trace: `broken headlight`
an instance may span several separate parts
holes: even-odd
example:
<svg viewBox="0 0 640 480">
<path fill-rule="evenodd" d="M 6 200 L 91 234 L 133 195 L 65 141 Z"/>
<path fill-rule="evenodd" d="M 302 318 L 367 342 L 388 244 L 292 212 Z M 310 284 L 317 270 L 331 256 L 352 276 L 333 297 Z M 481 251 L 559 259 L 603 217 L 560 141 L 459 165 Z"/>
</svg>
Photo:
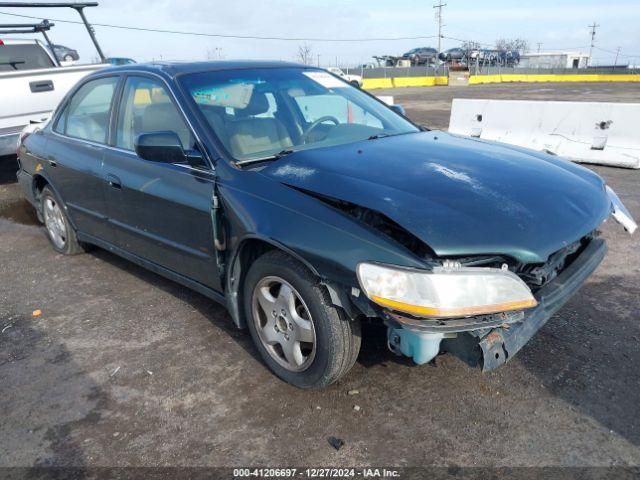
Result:
<svg viewBox="0 0 640 480">
<path fill-rule="evenodd" d="M 433 317 L 440 318 L 469 316 L 530 308 L 538 305 L 529 288 L 517 275 L 509 271 L 495 268 L 464 267 L 452 268 L 437 267 L 430 271 L 413 270 L 367 263 L 360 263 L 356 269 L 360 285 L 369 299 L 382 306 L 421 317 Z"/>
</svg>

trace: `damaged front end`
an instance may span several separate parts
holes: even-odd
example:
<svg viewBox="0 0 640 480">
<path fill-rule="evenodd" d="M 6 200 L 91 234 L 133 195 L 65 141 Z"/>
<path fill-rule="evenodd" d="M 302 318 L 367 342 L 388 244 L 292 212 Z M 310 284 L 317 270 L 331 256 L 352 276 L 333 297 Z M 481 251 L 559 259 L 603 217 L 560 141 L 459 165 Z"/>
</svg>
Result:
<svg viewBox="0 0 640 480">
<path fill-rule="evenodd" d="M 472 366 L 481 366 L 484 372 L 493 370 L 511 359 L 579 288 L 597 267 L 604 257 L 607 249 L 605 241 L 598 238 L 590 237 L 578 243 L 581 245 L 574 256 L 567 255 L 569 261 L 548 282 L 534 290 L 537 306 L 523 311 L 504 312 L 486 315 L 453 319 L 423 319 L 386 311 L 382 314 L 388 326 L 389 347 L 392 351 L 412 357 L 419 364 L 426 363 L 432 359 L 441 351 L 446 351 L 456 355 Z"/>
<path fill-rule="evenodd" d="M 411 357 L 416 364 L 428 363 L 442 351 L 453 353 L 472 366 L 481 366 L 484 372 L 493 370 L 511 359 L 579 288 L 604 258 L 607 246 L 595 231 L 551 254 L 545 263 L 522 263 L 503 255 L 486 255 L 455 258 L 441 261 L 426 244 L 380 213 L 345 202 L 316 195 L 318 198 L 377 230 L 427 261 L 433 272 L 444 272 L 450 276 L 466 270 L 475 274 L 486 272 L 505 275 L 512 279 L 517 278 L 523 288 L 519 295 L 497 304 L 439 311 L 435 309 L 411 308 L 401 302 L 387 301 L 369 293 L 359 272 L 359 281 L 369 299 L 378 304 L 376 310 L 387 326 L 387 347 L 396 354 Z M 635 224 L 621 202 L 615 203 L 612 197 L 612 210 L 627 222 L 622 225 L 632 234 Z M 478 290 L 479 285 L 468 284 L 466 290 Z M 465 291 L 450 284 L 451 290 Z M 382 283 L 380 278 L 374 283 Z"/>
</svg>

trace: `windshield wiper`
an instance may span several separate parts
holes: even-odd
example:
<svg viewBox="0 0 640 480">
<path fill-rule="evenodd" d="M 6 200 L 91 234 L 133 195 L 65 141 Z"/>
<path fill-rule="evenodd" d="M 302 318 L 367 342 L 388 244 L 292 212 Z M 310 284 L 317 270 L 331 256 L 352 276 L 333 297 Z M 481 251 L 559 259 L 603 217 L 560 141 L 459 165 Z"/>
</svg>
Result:
<svg viewBox="0 0 640 480">
<path fill-rule="evenodd" d="M 368 137 L 368 140 L 373 140 L 387 137 L 392 136 L 391 134 L 387 133 L 378 133 L 380 134 L 375 134 Z"/>
<path fill-rule="evenodd" d="M 408 131 L 410 132 L 387 133 L 383 132 L 381 133 L 375 134 L 368 137 L 368 140 L 374 140 L 382 138 L 390 137 L 395 136 L 405 135 L 413 133 L 418 133 L 416 132 Z"/>
<path fill-rule="evenodd" d="M 263 157 L 254 158 L 238 161 L 235 163 L 238 165 L 244 165 L 268 161 L 272 161 L 280 159 L 296 151 L 292 149 L 285 149 L 275 154 Z"/>
</svg>

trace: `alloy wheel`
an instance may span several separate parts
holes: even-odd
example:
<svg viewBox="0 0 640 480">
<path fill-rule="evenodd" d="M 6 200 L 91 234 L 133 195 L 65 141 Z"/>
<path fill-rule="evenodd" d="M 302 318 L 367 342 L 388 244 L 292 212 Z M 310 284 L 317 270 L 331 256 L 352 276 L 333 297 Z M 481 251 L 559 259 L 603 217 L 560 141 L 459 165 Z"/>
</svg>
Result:
<svg viewBox="0 0 640 480">
<path fill-rule="evenodd" d="M 309 310 L 302 298 L 295 288 L 282 278 L 274 276 L 268 276 L 259 281 L 253 290 L 252 303 L 252 315 L 258 335 L 263 346 L 273 359 L 289 371 L 298 372 L 306 370 L 314 360 L 316 349 L 316 338 L 314 324 Z"/>
<path fill-rule="evenodd" d="M 44 201 L 43 210 L 45 226 L 50 237 L 55 246 L 60 249 L 64 249 L 67 239 L 67 230 L 63 215 L 59 205 L 52 197 L 47 196 Z"/>
</svg>

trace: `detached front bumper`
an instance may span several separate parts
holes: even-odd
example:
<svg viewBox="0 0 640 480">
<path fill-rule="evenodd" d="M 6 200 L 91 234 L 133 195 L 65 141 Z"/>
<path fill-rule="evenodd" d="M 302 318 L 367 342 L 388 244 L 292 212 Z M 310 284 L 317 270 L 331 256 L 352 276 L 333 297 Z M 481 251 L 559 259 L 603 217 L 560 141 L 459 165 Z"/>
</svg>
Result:
<svg viewBox="0 0 640 480">
<path fill-rule="evenodd" d="M 483 371 L 490 371 L 500 366 L 512 358 L 535 334 L 568 300 L 582 285 L 602 261 L 607 251 L 606 241 L 600 239 L 593 239 L 577 259 L 557 277 L 539 290 L 535 296 L 539 306 L 525 312 L 524 320 L 520 323 L 511 325 L 507 328 L 496 328 L 492 330 L 478 342 L 482 352 L 482 365 Z"/>
<path fill-rule="evenodd" d="M 602 261 L 607 250 L 605 241 L 597 238 L 592 240 L 575 260 L 554 279 L 541 288 L 535 295 L 538 304 L 535 308 L 521 312 L 507 312 L 499 314 L 448 320 L 430 320 L 410 318 L 390 312 L 385 312 L 385 318 L 388 325 L 388 342 L 390 350 L 412 357 L 416 363 L 421 364 L 431 360 L 437 354 L 441 347 L 459 356 L 472 365 L 481 364 L 483 371 L 490 371 L 510 360 L 567 301 L 582 285 Z"/>
</svg>

